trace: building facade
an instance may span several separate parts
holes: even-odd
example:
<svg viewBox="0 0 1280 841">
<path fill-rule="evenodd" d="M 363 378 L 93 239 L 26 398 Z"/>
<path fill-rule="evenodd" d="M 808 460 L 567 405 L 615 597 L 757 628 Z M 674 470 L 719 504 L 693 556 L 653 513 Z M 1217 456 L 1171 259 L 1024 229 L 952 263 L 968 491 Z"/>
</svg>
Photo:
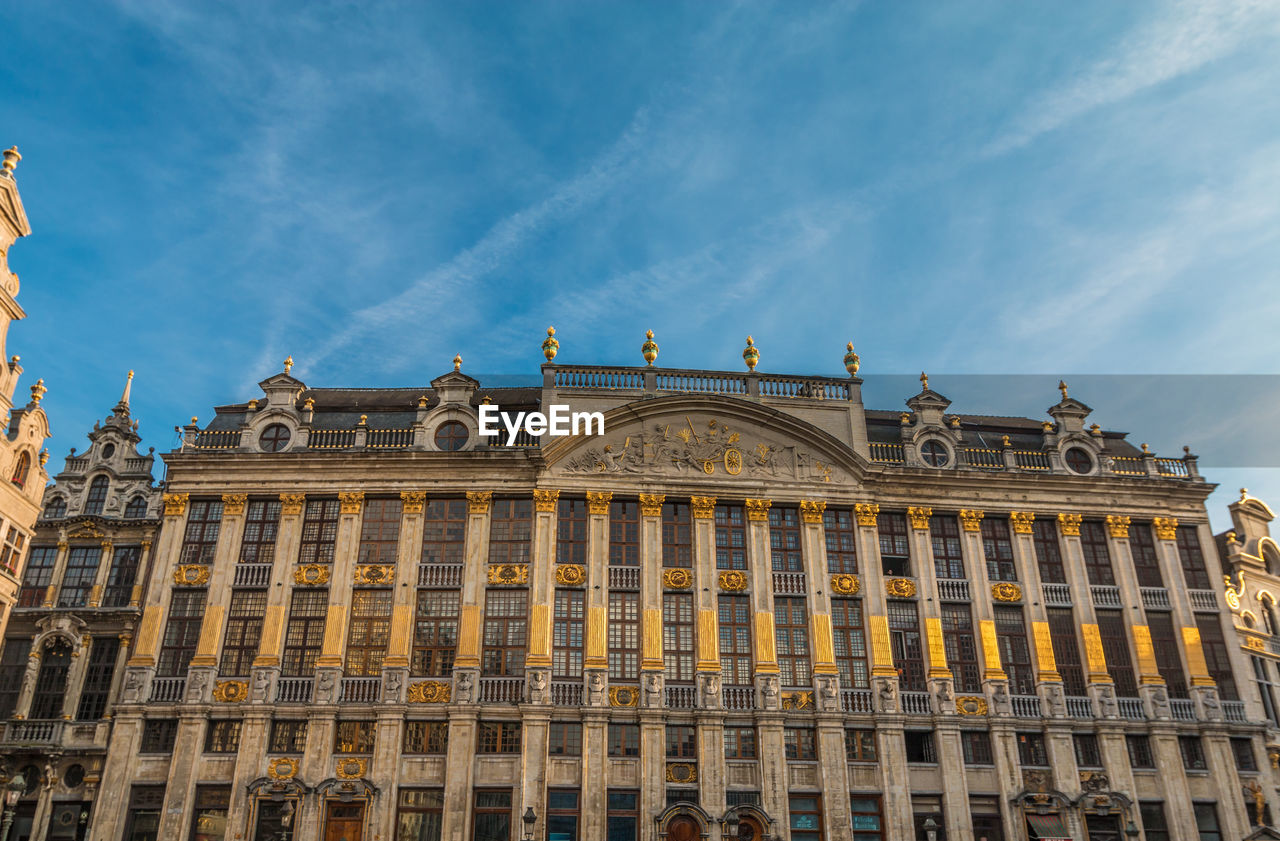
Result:
<svg viewBox="0 0 1280 841">
<path fill-rule="evenodd" d="M 420 841 L 775 839 L 806 841 L 1053 838 L 1215 841 L 1261 834 L 1243 792 L 1268 760 L 1261 702 L 1240 683 L 1246 662 L 1222 606 L 1222 574 L 1194 456 L 1162 459 L 1087 421 L 1091 409 L 1063 391 L 1044 421 L 956 414 L 926 380 L 902 411 L 865 410 L 851 346 L 844 378 L 756 374 L 757 348 L 747 344 L 747 374 L 658 368 L 652 335 L 644 345 L 645 368 L 555 365 L 558 343 L 548 335 L 542 388 L 486 388 L 459 368 L 415 389 L 312 389 L 285 370 L 261 383 L 263 398 L 218 408 L 208 425 L 190 424 L 168 463 L 162 518 L 135 645 L 128 658 L 88 837 L 94 841 L 189 839 Z M 494 404 L 508 417 L 558 406 L 604 414 L 604 434 L 538 438 L 537 422 L 515 436 L 481 436 L 478 414 Z M 1261 797 L 1275 811 L 1276 787 L 1264 784 Z"/>
<path fill-rule="evenodd" d="M 143 591 L 160 522 L 161 492 L 153 480 L 154 455 L 136 450 L 141 440 L 128 406 L 131 371 L 121 398 L 109 417 L 89 432 L 90 448 L 78 456 L 74 448 L 45 494 L 45 506 L 31 543 L 17 600 L 0 655 L 0 718 L 6 721 L 0 741 L 0 757 L 9 780 L 20 770 L 26 789 L 15 806 L 10 841 L 80 841 L 85 838 L 106 759 L 112 712 L 141 610 Z"/>
</svg>

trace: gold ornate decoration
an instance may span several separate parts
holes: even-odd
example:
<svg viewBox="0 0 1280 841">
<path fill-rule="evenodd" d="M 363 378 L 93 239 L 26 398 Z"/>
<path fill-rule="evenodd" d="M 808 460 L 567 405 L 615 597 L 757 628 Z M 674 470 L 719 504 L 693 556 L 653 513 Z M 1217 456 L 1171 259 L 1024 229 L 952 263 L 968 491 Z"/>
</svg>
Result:
<svg viewBox="0 0 1280 841">
<path fill-rule="evenodd" d="M 1068 392 L 1066 383 L 1062 380 L 1059 381 L 1058 388 L 1064 401 L 1068 399 Z"/>
<path fill-rule="evenodd" d="M 1014 602 L 1021 601 L 1023 597 L 1023 593 L 1021 588 L 1018 584 L 1010 582 L 998 582 L 991 585 L 991 590 L 993 599 L 1000 602 Z"/>
<path fill-rule="evenodd" d="M 854 595 L 858 593 L 860 589 L 860 581 L 857 575 L 851 574 L 841 574 L 831 576 L 830 583 L 832 591 L 841 595 Z"/>
<path fill-rule="evenodd" d="M 668 763 L 666 767 L 666 781 L 674 783 L 696 783 L 698 778 L 696 765 L 692 763 Z"/>
<path fill-rule="evenodd" d="M 879 505 L 872 503 L 857 503 L 855 506 L 855 513 L 859 526 L 876 526 L 878 521 Z"/>
<path fill-rule="evenodd" d="M 270 761 L 268 765 L 267 772 L 268 776 L 274 780 L 289 780 L 294 778 L 299 770 L 299 760 L 288 757 L 282 757 Z"/>
<path fill-rule="evenodd" d="M 1260 638 L 1254 637 L 1250 637 L 1245 639 L 1245 647 L 1251 650 L 1260 651 L 1264 651 L 1266 648 L 1265 642 Z"/>
<path fill-rule="evenodd" d="M 1114 538 L 1128 538 L 1131 519 L 1128 515 L 1108 515 L 1106 518 L 1106 523 L 1110 536 Z"/>
<path fill-rule="evenodd" d="M 16 165 L 22 158 L 16 146 L 11 147 L 3 152 L 3 169 L 11 173 L 16 169 Z"/>
<path fill-rule="evenodd" d="M 219 702 L 232 703 L 244 701 L 248 696 L 248 682 L 236 680 L 215 681 L 212 695 L 214 700 Z"/>
<path fill-rule="evenodd" d="M 541 348 L 547 361 L 552 362 L 557 354 L 559 347 L 559 343 L 555 336 L 555 329 L 552 325 L 547 328 L 547 336 L 541 344 Z"/>
<path fill-rule="evenodd" d="M 643 493 L 639 495 L 641 514 L 644 516 L 661 516 L 663 506 L 665 499 L 665 494 L 645 494 Z"/>
<path fill-rule="evenodd" d="M 1178 519 L 1170 517 L 1154 517 L 1153 523 L 1156 533 L 1158 539 L 1165 540 L 1175 540 L 1177 536 Z"/>
<path fill-rule="evenodd" d="M 463 360 L 460 354 L 456 354 L 452 361 L 453 363 L 455 373 L 456 372 L 460 371 L 461 363 L 462 365 Z"/>
<path fill-rule="evenodd" d="M 1009 514 L 1013 533 L 1029 534 L 1033 532 L 1033 525 L 1035 518 L 1035 514 L 1030 512 L 1012 512 Z"/>
<path fill-rule="evenodd" d="M 677 568 L 664 570 L 663 575 L 663 584 L 665 588 L 672 589 L 687 589 L 692 587 L 693 581 L 692 573 L 689 569 Z"/>
<path fill-rule="evenodd" d="M 284 515 L 299 515 L 303 513 L 306 498 L 304 494 L 289 494 L 283 493 L 278 496 L 282 504 L 280 512 Z"/>
<path fill-rule="evenodd" d="M 424 491 L 407 491 L 399 493 L 402 501 L 402 509 L 403 513 L 422 513 L 424 509 L 426 494 Z"/>
<path fill-rule="evenodd" d="M 634 707 L 638 705 L 638 701 L 639 693 L 637 689 L 632 687 L 609 687 L 608 692 L 610 706 L 617 707 Z"/>
<path fill-rule="evenodd" d="M 822 500 L 801 500 L 799 505 L 802 522 L 808 524 L 821 524 L 823 521 L 823 516 L 826 506 L 826 502 Z"/>
<path fill-rule="evenodd" d="M 164 516 L 179 516 L 185 513 L 189 497 L 189 493 L 166 493 L 162 496 L 164 508 Z"/>
<path fill-rule="evenodd" d="M 768 521 L 768 514 L 772 501 L 768 499 L 755 499 L 747 498 L 745 502 L 748 520 L 757 521 Z"/>
<path fill-rule="evenodd" d="M 709 519 L 714 517 L 714 510 L 716 503 L 716 497 L 699 496 L 691 497 L 691 505 L 693 517 L 697 519 Z"/>
<path fill-rule="evenodd" d="M 315 401 L 313 397 L 308 397 L 303 403 L 304 410 L 308 412 L 314 412 L 315 405 Z"/>
<path fill-rule="evenodd" d="M 343 514 L 360 514 L 363 505 L 364 497 L 364 492 L 341 492 L 338 494 L 340 503 L 340 512 Z"/>
<path fill-rule="evenodd" d="M 306 586 L 320 586 L 328 583 L 330 576 L 330 570 L 328 565 L 318 564 L 307 564 L 294 569 L 294 584 Z"/>
<path fill-rule="evenodd" d="M 395 580 L 395 565 L 378 565 L 363 564 L 355 566 L 354 583 L 358 586 L 374 586 L 390 584 Z"/>
<path fill-rule="evenodd" d="M 47 391 L 42 378 L 40 378 L 31 388 L 31 402 L 38 405 Z"/>
<path fill-rule="evenodd" d="M 913 529 L 920 530 L 929 530 L 929 520 L 932 515 L 932 511 L 931 507 L 916 506 L 910 506 L 907 513 Z"/>
<path fill-rule="evenodd" d="M 960 696 L 956 698 L 956 706 L 957 712 L 961 715 L 971 716 L 986 715 L 988 712 L 988 704 L 986 698 L 979 696 Z"/>
<path fill-rule="evenodd" d="M 536 489 L 533 491 L 535 504 L 535 511 L 545 513 L 554 513 L 557 508 L 558 498 L 560 494 L 560 489 Z"/>
<path fill-rule="evenodd" d="M 1280 745 L 1276 745 L 1272 744 L 1267 746 L 1267 754 L 1273 770 L 1280 769 Z"/>
<path fill-rule="evenodd" d="M 238 515 L 244 512 L 248 497 L 247 493 L 240 493 L 236 494 L 222 494 L 223 511 L 224 515 Z"/>
<path fill-rule="evenodd" d="M 71 538 L 105 538 L 105 533 L 97 528 L 91 522 L 83 522 L 69 532 L 67 536 Z"/>
<path fill-rule="evenodd" d="M 410 684 L 407 693 L 407 702 L 416 704 L 425 703 L 429 704 L 440 703 L 448 703 L 451 699 L 451 684 L 439 681 L 423 681 Z"/>
<path fill-rule="evenodd" d="M 902 412 L 900 415 L 900 424 L 907 427 L 911 422 L 911 416 L 909 412 Z"/>
<path fill-rule="evenodd" d="M 349 757 L 338 760 L 335 769 L 335 773 L 338 778 L 350 780 L 361 778 L 365 776 L 367 769 L 367 760 L 362 758 Z"/>
<path fill-rule="evenodd" d="M 501 564 L 497 565 L 491 565 L 488 569 L 487 579 L 489 584 L 506 585 L 527 584 L 529 577 L 529 568 L 527 564 Z"/>
<path fill-rule="evenodd" d="M 755 346 L 752 336 L 747 336 L 747 345 L 742 354 L 744 360 L 750 372 L 754 372 L 755 368 L 758 363 L 760 356 L 759 350 Z"/>
<path fill-rule="evenodd" d="M 205 565 L 185 564 L 176 566 L 174 573 L 174 583 L 178 586 L 202 586 L 208 583 L 210 575 L 209 567 Z"/>
<path fill-rule="evenodd" d="M 289 374 L 294 364 L 294 360 L 290 354 L 283 362 L 284 373 L 287 375 Z"/>
<path fill-rule="evenodd" d="M 728 570 L 719 572 L 719 586 L 721 590 L 732 592 L 738 592 L 746 590 L 748 585 L 748 580 L 746 574 L 739 570 Z"/>
<path fill-rule="evenodd" d="M 981 522 L 984 517 L 984 512 L 979 510 L 969 509 L 961 509 L 959 513 L 964 531 L 977 532 L 981 530 Z"/>
<path fill-rule="evenodd" d="M 917 585 L 913 580 L 906 578 L 890 578 L 885 581 L 885 589 L 888 596 L 900 598 L 912 598 L 916 596 L 917 592 Z"/>
<path fill-rule="evenodd" d="M 1062 536 L 1079 536 L 1082 517 L 1080 514 L 1072 514 L 1060 513 L 1057 518 Z"/>
<path fill-rule="evenodd" d="M 561 585 L 574 587 L 584 585 L 586 580 L 586 570 L 584 566 L 575 564 L 562 564 L 555 567 L 555 581 Z"/>
<path fill-rule="evenodd" d="M 658 355 L 659 351 L 659 347 L 653 340 L 654 334 L 651 329 L 646 331 L 646 340 L 642 345 L 642 355 L 647 365 L 652 366 Z"/>
<path fill-rule="evenodd" d="M 610 502 L 612 497 L 612 491 L 604 492 L 586 492 L 589 513 L 595 515 L 603 515 L 608 514 Z"/>
<path fill-rule="evenodd" d="M 468 503 L 468 514 L 487 514 L 490 510 L 493 495 L 492 491 L 467 491 L 466 495 Z"/>
<path fill-rule="evenodd" d="M 846 348 L 846 353 L 843 360 L 846 371 L 852 377 L 856 376 L 860 367 L 860 360 L 859 355 L 854 352 L 854 346 L 852 342 L 848 342 Z"/>
<path fill-rule="evenodd" d="M 815 705 L 813 691 L 811 690 L 798 691 L 781 693 L 781 708 L 784 710 L 793 710 L 813 709 Z"/>
</svg>

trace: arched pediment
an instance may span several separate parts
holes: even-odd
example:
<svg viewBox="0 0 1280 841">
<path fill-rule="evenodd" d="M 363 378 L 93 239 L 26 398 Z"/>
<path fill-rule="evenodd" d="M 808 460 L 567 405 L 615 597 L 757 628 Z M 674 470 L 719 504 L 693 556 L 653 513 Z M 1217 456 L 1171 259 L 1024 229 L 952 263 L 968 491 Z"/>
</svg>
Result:
<svg viewBox="0 0 1280 841">
<path fill-rule="evenodd" d="M 612 475 L 642 478 L 735 479 L 803 484 L 855 483 L 863 474 L 863 463 L 849 447 L 828 432 L 784 412 L 751 402 L 728 397 L 678 395 L 629 403 L 604 413 L 604 434 L 553 439 L 542 451 L 551 472 L 567 475 Z"/>
</svg>

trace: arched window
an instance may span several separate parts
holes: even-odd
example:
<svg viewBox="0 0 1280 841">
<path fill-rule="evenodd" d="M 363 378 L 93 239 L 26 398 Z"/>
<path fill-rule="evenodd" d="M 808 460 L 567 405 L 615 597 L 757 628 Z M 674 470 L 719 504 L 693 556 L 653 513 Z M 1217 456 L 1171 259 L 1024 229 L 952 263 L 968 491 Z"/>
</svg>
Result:
<svg viewBox="0 0 1280 841">
<path fill-rule="evenodd" d="M 1264 595 L 1260 602 L 1264 630 L 1270 635 L 1276 635 L 1278 628 L 1274 602 L 1270 598 Z"/>
<path fill-rule="evenodd" d="M 109 489 L 109 478 L 104 475 L 100 475 L 92 480 L 86 499 L 84 513 L 92 515 L 98 515 L 102 513 Z"/>
<path fill-rule="evenodd" d="M 130 519 L 140 519 L 146 517 L 147 505 L 146 497 L 138 496 L 134 496 L 128 503 L 125 509 L 124 516 Z"/>
<path fill-rule="evenodd" d="M 63 497 L 55 496 L 47 503 L 44 514 L 44 517 L 48 519 L 55 519 L 65 517 L 67 508 L 66 500 Z"/>
<path fill-rule="evenodd" d="M 61 719 L 70 663 L 70 648 L 63 640 L 56 640 L 45 647 L 41 661 L 29 716 L 32 719 Z"/>
<path fill-rule="evenodd" d="M 29 453 L 24 451 L 20 454 L 11 479 L 12 483 L 20 488 L 24 488 L 28 477 L 31 461 Z"/>
</svg>

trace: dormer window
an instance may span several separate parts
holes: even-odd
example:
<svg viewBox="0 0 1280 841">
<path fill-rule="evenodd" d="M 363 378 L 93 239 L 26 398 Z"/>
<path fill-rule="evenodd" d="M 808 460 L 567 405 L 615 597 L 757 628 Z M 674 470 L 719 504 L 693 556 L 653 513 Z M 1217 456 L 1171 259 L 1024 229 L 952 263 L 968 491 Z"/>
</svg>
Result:
<svg viewBox="0 0 1280 841">
<path fill-rule="evenodd" d="M 61 497 L 54 497 L 47 503 L 44 513 L 44 517 L 48 519 L 56 519 L 65 517 L 67 508 L 67 504 L 65 499 Z"/>
<path fill-rule="evenodd" d="M 279 452 L 284 450 L 288 445 L 291 438 L 291 433 L 288 427 L 282 424 L 270 424 L 262 433 L 259 439 L 260 448 L 265 452 Z"/>
<path fill-rule="evenodd" d="M 20 454 L 13 474 L 11 480 L 13 484 L 20 488 L 24 488 L 29 474 L 31 460 L 29 453 L 24 451 Z"/>
<path fill-rule="evenodd" d="M 145 518 L 147 509 L 147 502 L 144 496 L 135 496 L 127 503 L 124 513 L 125 518 L 132 519 L 140 519 Z"/>
<path fill-rule="evenodd" d="M 84 513 L 90 515 L 101 515 L 107 498 L 109 487 L 109 478 L 104 475 L 100 475 L 92 480 L 86 497 Z"/>
</svg>

